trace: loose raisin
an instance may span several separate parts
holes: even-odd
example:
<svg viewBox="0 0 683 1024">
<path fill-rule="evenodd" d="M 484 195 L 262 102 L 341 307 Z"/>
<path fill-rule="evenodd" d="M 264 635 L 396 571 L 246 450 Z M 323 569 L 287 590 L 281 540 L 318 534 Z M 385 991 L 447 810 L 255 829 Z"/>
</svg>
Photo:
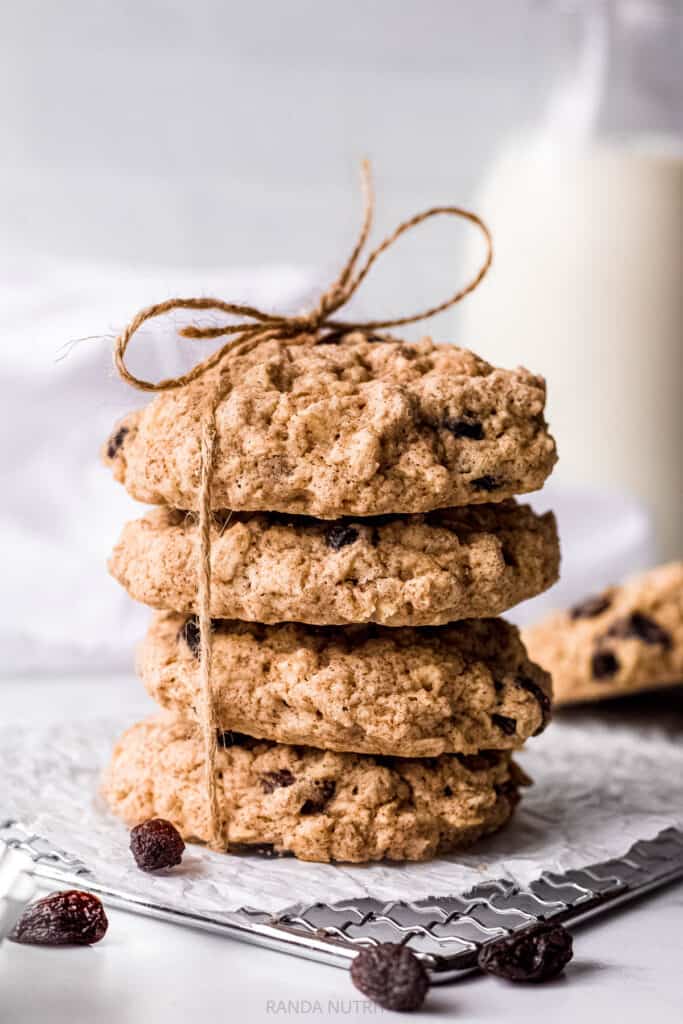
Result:
<svg viewBox="0 0 683 1024">
<path fill-rule="evenodd" d="M 557 977 L 571 959 L 573 954 L 572 936 L 562 925 L 549 922 L 540 922 L 513 934 L 487 943 L 480 949 L 478 959 L 479 967 L 486 972 L 517 982 L 541 982 Z"/>
<path fill-rule="evenodd" d="M 164 868 L 169 868 L 180 864 L 185 847 L 184 841 L 178 831 L 172 823 L 164 819 L 157 818 L 147 820 L 132 829 L 130 835 L 130 848 L 137 865 L 141 870 L 150 872 Z"/>
<path fill-rule="evenodd" d="M 428 975 L 422 963 L 412 951 L 403 944 L 383 943 L 376 946 L 362 949 L 353 960 L 350 971 L 353 984 L 366 996 L 385 1009 L 400 1011 L 411 1011 L 419 1009 L 423 1003 L 429 987 Z"/>
<path fill-rule="evenodd" d="M 54 946 L 59 945 L 90 945 L 101 940 L 107 931 L 108 921 L 102 904 L 98 897 L 90 893 L 76 890 L 69 890 L 51 894 L 28 907 L 11 932 L 10 938 L 17 943 Z"/>
</svg>

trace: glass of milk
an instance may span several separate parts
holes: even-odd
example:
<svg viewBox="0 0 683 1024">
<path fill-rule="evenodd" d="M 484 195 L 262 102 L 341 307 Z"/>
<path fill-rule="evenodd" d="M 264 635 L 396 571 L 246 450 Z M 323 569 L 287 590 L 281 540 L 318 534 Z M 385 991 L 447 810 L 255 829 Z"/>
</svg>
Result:
<svg viewBox="0 0 683 1024">
<path fill-rule="evenodd" d="M 585 0 L 565 14 L 579 30 L 580 43 L 571 75 L 551 94 L 541 129 L 510 141 L 488 173 L 475 206 L 492 228 L 496 253 L 489 279 L 463 306 L 463 342 L 502 365 L 522 362 L 548 377 L 549 418 L 559 443 L 559 482 L 598 486 L 638 496 L 653 512 L 660 557 L 683 557 L 683 125 L 683 5 L 652 0 Z"/>
</svg>

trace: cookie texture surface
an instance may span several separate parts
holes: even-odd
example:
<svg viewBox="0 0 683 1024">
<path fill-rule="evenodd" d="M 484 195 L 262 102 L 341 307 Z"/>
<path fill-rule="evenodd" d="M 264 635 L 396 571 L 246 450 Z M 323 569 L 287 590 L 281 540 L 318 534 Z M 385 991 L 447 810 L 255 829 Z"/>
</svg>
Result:
<svg viewBox="0 0 683 1024">
<path fill-rule="evenodd" d="M 499 500 L 540 488 L 556 461 L 555 447 L 544 422 L 545 386 L 543 379 L 521 368 L 512 371 L 496 369 L 472 353 L 449 344 L 374 341 L 356 332 L 333 343 L 313 345 L 271 340 L 229 363 L 231 390 L 218 406 L 212 501 L 214 509 L 282 511 L 331 518 L 352 515 L 425 512 L 437 508 Z M 218 383 L 215 369 L 185 388 L 160 394 L 145 408 L 122 421 L 104 447 L 104 457 L 134 497 L 144 502 L 196 510 L 198 506 L 201 424 Z"/>
<path fill-rule="evenodd" d="M 216 513 L 212 535 L 212 615 L 261 622 L 295 621 L 323 625 L 371 622 L 393 626 L 437 625 L 466 618 L 494 616 L 548 588 L 558 577 L 559 546 L 553 513 L 540 516 L 513 501 L 407 516 L 329 522 L 277 514 Z M 110 572 L 134 598 L 156 608 L 191 613 L 197 611 L 198 531 L 194 514 L 161 507 L 126 525 L 109 563 Z"/>
<path fill-rule="evenodd" d="M 528 781 L 505 753 L 418 760 L 402 758 L 383 759 L 254 741 L 242 736 L 241 741 L 218 749 L 219 796 L 227 850 L 291 853 L 303 860 L 361 862 L 382 860 L 422 860 L 469 844 L 506 823 L 518 799 L 518 784 Z M 103 793 L 111 809 L 131 826 L 153 816 L 171 820 L 185 839 L 207 840 L 208 832 L 202 746 L 194 724 L 163 716 L 134 725 L 118 742 L 103 782 Z"/>
<path fill-rule="evenodd" d="M 368 627 L 326 628 L 287 624 L 269 626 L 222 620 L 214 624 L 212 668 L 214 702 L 221 728 L 286 743 L 298 743 L 335 750 L 423 757 L 449 752 L 471 753 L 483 749 L 513 749 L 542 728 L 549 717 L 551 689 L 549 676 L 528 660 L 516 628 L 500 620 L 472 620 L 445 627 L 421 630 Z M 199 633 L 197 621 L 172 614 L 158 614 L 138 655 L 138 672 L 154 701 L 182 717 L 194 717 L 199 703 Z"/>
<path fill-rule="evenodd" d="M 552 674 L 556 703 L 567 703 L 613 697 L 683 681 L 683 561 L 664 565 L 586 599 L 567 611 L 555 613 L 536 626 L 525 631 L 524 638 L 530 654 Z"/>
</svg>

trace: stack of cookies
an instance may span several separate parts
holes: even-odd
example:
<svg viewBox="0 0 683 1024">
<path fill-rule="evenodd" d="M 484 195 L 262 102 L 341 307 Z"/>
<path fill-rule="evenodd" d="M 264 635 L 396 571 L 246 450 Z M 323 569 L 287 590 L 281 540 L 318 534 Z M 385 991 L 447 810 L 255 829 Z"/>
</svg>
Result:
<svg viewBox="0 0 683 1024">
<path fill-rule="evenodd" d="M 555 447 L 544 422 L 545 382 L 524 369 L 500 370 L 456 346 L 381 340 L 355 332 L 318 345 L 269 340 L 230 363 L 231 390 L 218 406 L 212 486 L 212 696 L 220 726 L 217 774 L 226 850 L 283 853 L 314 861 L 422 860 L 469 844 L 508 821 L 525 778 L 511 754 L 545 726 L 550 708 L 550 677 L 529 659 L 516 629 L 495 616 L 544 590 L 558 577 L 559 551 L 554 519 L 515 502 L 513 496 L 540 488 L 555 463 Z M 103 787 L 111 808 L 131 825 L 154 816 L 170 819 L 187 839 L 206 840 L 210 833 L 198 715 L 200 705 L 198 592 L 199 540 L 197 525 L 202 420 L 218 383 L 215 369 L 183 388 L 164 393 L 119 424 L 104 452 L 115 476 L 137 500 L 160 506 L 125 527 L 109 569 L 134 598 L 158 609 L 137 661 L 142 682 L 164 712 L 131 728 L 119 741 Z"/>
</svg>

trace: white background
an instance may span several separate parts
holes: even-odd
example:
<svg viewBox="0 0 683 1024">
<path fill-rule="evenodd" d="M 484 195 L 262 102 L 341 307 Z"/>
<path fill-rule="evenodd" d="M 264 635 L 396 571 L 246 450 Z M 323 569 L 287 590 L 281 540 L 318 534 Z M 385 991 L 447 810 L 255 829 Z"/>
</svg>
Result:
<svg viewBox="0 0 683 1024">
<path fill-rule="evenodd" d="M 4 3 L 0 50 L 0 119 L 3 129 L 0 193 L 1 242 L 15 258 L 19 250 L 92 261 L 205 266 L 285 261 L 333 268 L 351 240 L 357 224 L 357 164 L 364 155 L 375 161 L 383 228 L 428 204 L 470 200 L 479 173 L 504 135 L 538 112 L 570 24 L 541 4 L 519 0 L 377 0 L 340 4 L 325 0 L 253 0 L 249 4 L 232 0 L 62 0 L 58 3 Z M 440 294 L 453 277 L 457 230 L 448 224 L 429 233 L 429 245 L 394 257 L 411 281 L 402 291 L 409 303 Z M 395 274 L 371 285 L 373 308 L 396 307 Z"/>
</svg>

